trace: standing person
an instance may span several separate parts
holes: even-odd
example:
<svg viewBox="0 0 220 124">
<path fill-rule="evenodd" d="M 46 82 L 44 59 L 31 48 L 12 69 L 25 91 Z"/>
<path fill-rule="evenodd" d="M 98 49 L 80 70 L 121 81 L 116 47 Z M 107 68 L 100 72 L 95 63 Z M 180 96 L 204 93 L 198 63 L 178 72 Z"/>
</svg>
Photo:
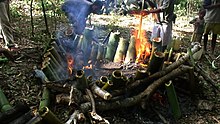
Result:
<svg viewBox="0 0 220 124">
<path fill-rule="evenodd" d="M 220 0 L 204 0 L 203 5 L 203 6 L 206 10 L 205 20 L 205 24 L 204 39 L 204 50 L 207 51 L 208 34 L 211 32 L 212 32 L 211 49 L 212 55 L 214 52 L 214 51 L 216 43 L 217 38 L 217 34 L 220 34 L 220 13 L 219 15 L 220 9 Z"/>
<path fill-rule="evenodd" d="M 162 52 L 166 49 L 167 45 L 172 41 L 172 29 L 173 25 L 171 24 L 175 21 L 176 15 L 174 13 L 174 6 L 175 0 L 155 0 L 156 7 L 154 9 L 143 11 L 142 14 L 145 15 L 152 13 L 156 14 L 157 16 L 156 23 L 160 25 L 160 35 L 162 42 L 161 46 Z"/>
<path fill-rule="evenodd" d="M 86 22 L 88 17 L 91 13 L 98 14 L 99 14 L 101 9 L 102 9 L 103 4 L 102 1 L 99 1 L 97 0 L 94 2 L 93 3 L 86 0 L 66 0 L 62 6 L 61 8 L 63 12 L 64 11 L 73 27 L 75 33 L 79 35 L 81 35 L 83 32 L 86 26 Z"/>
<path fill-rule="evenodd" d="M 205 12 L 207 12 L 203 9 L 201 9 L 198 14 L 200 16 L 196 18 L 195 18 L 189 22 L 189 23 L 194 25 L 194 29 L 193 34 L 191 40 L 193 42 L 197 42 L 201 43 L 202 38 L 204 31 L 204 24 L 205 24 L 204 20 Z"/>
<path fill-rule="evenodd" d="M 14 40 L 12 30 L 13 30 L 11 25 L 9 19 L 8 6 L 7 0 L 0 0 L 0 42 L 4 42 L 4 47 L 8 49 L 9 48 L 13 48 L 18 47 L 14 44 Z"/>
</svg>

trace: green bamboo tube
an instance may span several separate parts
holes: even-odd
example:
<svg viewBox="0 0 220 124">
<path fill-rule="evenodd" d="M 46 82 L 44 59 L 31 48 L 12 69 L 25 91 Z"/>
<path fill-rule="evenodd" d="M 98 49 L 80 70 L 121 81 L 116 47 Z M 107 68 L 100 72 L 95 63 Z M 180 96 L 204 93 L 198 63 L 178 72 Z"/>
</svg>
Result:
<svg viewBox="0 0 220 124">
<path fill-rule="evenodd" d="M 155 73 L 162 69 L 162 67 L 164 60 L 164 53 L 155 51 L 153 55 L 151 60 L 150 61 L 149 65 L 148 66 L 148 72 L 150 72 L 151 76 L 154 72 Z"/>
<path fill-rule="evenodd" d="M 89 59 L 92 60 L 93 63 L 96 61 L 98 53 L 98 45 L 93 43 L 90 56 Z"/>
<path fill-rule="evenodd" d="M 94 31 L 93 28 L 85 28 L 84 32 L 83 33 L 83 37 L 84 35 L 81 46 L 81 50 L 85 51 L 84 52 L 85 61 L 89 61 L 88 60 L 90 56 L 91 50 L 92 49 L 91 46 L 94 35 Z"/>
<path fill-rule="evenodd" d="M 98 51 L 96 59 L 98 60 L 98 61 L 103 59 L 104 57 L 105 51 L 105 47 L 100 45 L 98 47 Z"/>
<path fill-rule="evenodd" d="M 135 80 L 143 79 L 148 77 L 149 76 L 149 72 L 145 69 L 138 69 L 136 72 L 135 76 Z"/>
<path fill-rule="evenodd" d="M 118 32 L 112 32 L 110 35 L 109 40 L 106 51 L 105 58 L 106 59 L 110 61 L 113 61 L 117 48 L 119 40 L 120 33 Z"/>
<path fill-rule="evenodd" d="M 63 123 L 57 118 L 55 114 L 46 107 L 44 107 L 40 109 L 39 112 L 40 115 L 47 124 L 65 124 Z"/>
<path fill-rule="evenodd" d="M 130 62 L 131 61 L 135 61 L 136 59 L 136 55 L 135 42 L 136 44 L 135 40 L 136 40 L 134 35 L 132 35 L 130 39 L 130 41 L 126 55 L 125 62 L 126 63 Z"/>
<path fill-rule="evenodd" d="M 40 102 L 39 109 L 43 108 L 44 107 L 49 107 L 50 103 L 50 93 L 49 89 L 48 89 L 45 87 L 44 86 L 42 97 Z"/>
<path fill-rule="evenodd" d="M 103 86 L 102 87 L 101 89 L 105 90 L 112 86 L 114 84 L 110 81 L 109 80 L 107 76 L 101 76 L 100 78 L 100 82 L 105 85 Z"/>
<path fill-rule="evenodd" d="M 112 98 L 112 95 L 108 92 L 107 91 L 102 89 L 95 84 L 94 84 L 91 86 L 91 90 L 97 95 L 105 100 L 108 100 Z"/>
<path fill-rule="evenodd" d="M 114 58 L 114 62 L 123 62 L 125 58 L 128 45 L 128 43 L 125 39 L 121 37 L 119 41 L 119 42 Z"/>
<path fill-rule="evenodd" d="M 64 60 L 63 60 L 61 56 L 53 46 L 51 48 L 47 50 L 47 52 L 51 52 L 51 53 L 56 59 L 59 63 L 63 63 Z"/>
<path fill-rule="evenodd" d="M 48 78 L 50 81 L 54 81 L 59 80 L 59 79 L 58 75 L 54 72 L 54 70 L 51 65 L 49 61 L 50 59 L 51 58 L 46 58 L 48 59 L 44 59 L 46 60 L 44 61 L 42 66 L 42 70 Z"/>
<path fill-rule="evenodd" d="M 176 119 L 180 118 L 181 116 L 181 112 L 178 101 L 174 87 L 173 83 L 171 82 L 173 81 L 168 81 L 170 82 L 165 83 L 166 90 L 167 92 L 168 98 L 172 111 L 175 118 Z"/>
<path fill-rule="evenodd" d="M 11 109 L 12 109 L 12 107 L 9 102 L 2 90 L 0 87 L 0 106 L 1 112 L 5 112 Z"/>
<path fill-rule="evenodd" d="M 9 61 L 8 58 L 4 57 L 1 57 L 0 59 L 0 63 L 4 63 Z"/>
<path fill-rule="evenodd" d="M 88 87 L 88 83 L 86 78 L 85 73 L 83 70 L 78 70 L 76 73 L 76 80 L 77 84 L 76 82 L 76 88 L 82 91 L 83 91 Z"/>
<path fill-rule="evenodd" d="M 56 60 L 56 59 L 53 54 L 50 53 L 52 52 L 48 52 L 44 54 L 44 58 L 48 57 L 52 58 L 51 59 L 54 63 L 57 69 L 65 68 Z"/>
<path fill-rule="evenodd" d="M 126 77 L 123 75 L 121 71 L 117 70 L 113 71 L 111 76 L 110 79 L 110 80 L 113 84 L 111 87 L 111 89 L 116 89 L 120 87 L 125 86 L 127 81 Z"/>
</svg>

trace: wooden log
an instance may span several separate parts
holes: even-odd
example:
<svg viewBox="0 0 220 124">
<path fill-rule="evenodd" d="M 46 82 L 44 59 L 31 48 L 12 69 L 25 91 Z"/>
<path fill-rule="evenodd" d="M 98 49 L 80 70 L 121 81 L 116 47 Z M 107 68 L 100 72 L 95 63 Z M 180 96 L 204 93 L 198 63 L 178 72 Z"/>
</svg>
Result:
<svg viewBox="0 0 220 124">
<path fill-rule="evenodd" d="M 124 60 L 125 58 L 128 45 L 128 42 L 122 37 L 120 37 L 118 46 L 116 50 L 116 52 L 114 58 L 114 62 L 120 62 L 120 63 L 124 62 Z"/>
<path fill-rule="evenodd" d="M 173 81 L 168 81 L 170 82 L 165 83 L 165 87 L 167 92 L 168 100 L 170 104 L 170 106 L 171 108 L 175 119 L 179 119 L 181 116 L 181 112 L 177 97 L 176 92 L 174 88 L 174 86 L 172 82 Z"/>
<path fill-rule="evenodd" d="M 112 32 L 110 35 L 109 40 L 106 51 L 105 58 L 106 59 L 110 61 L 113 61 L 115 55 L 118 45 L 120 34 L 120 32 Z"/>
<path fill-rule="evenodd" d="M 133 34 L 130 38 L 130 41 L 126 55 L 125 62 L 126 63 L 133 61 L 134 62 L 136 58 L 136 55 L 135 42 L 136 44 L 135 40 L 136 40 L 134 35 Z"/>
<path fill-rule="evenodd" d="M 71 85 L 69 84 L 65 84 L 51 83 L 46 83 L 45 86 L 52 91 L 63 93 L 69 93 L 71 89 Z"/>
</svg>

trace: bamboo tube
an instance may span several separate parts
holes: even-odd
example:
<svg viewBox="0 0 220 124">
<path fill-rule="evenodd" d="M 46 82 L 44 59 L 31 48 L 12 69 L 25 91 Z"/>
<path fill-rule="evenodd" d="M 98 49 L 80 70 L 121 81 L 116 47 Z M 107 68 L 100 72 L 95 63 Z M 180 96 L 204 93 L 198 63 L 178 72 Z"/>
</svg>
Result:
<svg viewBox="0 0 220 124">
<path fill-rule="evenodd" d="M 105 100 L 107 100 L 111 99 L 112 95 L 105 90 L 103 90 L 95 84 L 93 84 L 91 88 L 92 92 L 93 92 L 97 95 Z"/>
<path fill-rule="evenodd" d="M 164 53 L 155 51 L 153 55 L 151 60 L 150 61 L 148 68 L 148 73 L 149 71 L 151 75 L 152 74 L 158 72 L 162 67 L 164 60 Z"/>
<path fill-rule="evenodd" d="M 128 45 L 128 43 L 125 39 L 121 37 L 119 41 L 119 42 L 114 58 L 114 62 L 123 62 L 125 58 Z"/>
<path fill-rule="evenodd" d="M 38 115 L 37 115 L 35 116 L 26 123 L 24 124 L 43 124 L 42 119 L 43 118 Z"/>
<path fill-rule="evenodd" d="M 165 83 L 166 90 L 167 92 L 168 98 L 170 105 L 171 108 L 174 116 L 176 120 L 177 119 L 181 117 L 181 112 L 177 98 L 176 94 L 172 81 L 168 81 L 170 82 Z"/>
<path fill-rule="evenodd" d="M 90 56 L 89 59 L 93 61 L 92 62 L 93 64 L 96 60 L 98 53 L 98 45 L 94 43 L 93 43 Z"/>
<path fill-rule="evenodd" d="M 31 120 L 34 115 L 32 111 L 30 109 L 30 111 L 26 113 L 18 118 L 9 123 L 10 124 L 24 124 L 30 120 Z"/>
<path fill-rule="evenodd" d="M 153 47 L 156 47 L 156 51 L 162 51 L 162 45 L 161 38 L 159 37 L 155 37 L 157 38 L 153 38 L 152 41 Z"/>
<path fill-rule="evenodd" d="M 65 124 L 59 120 L 54 113 L 47 108 L 48 107 L 44 107 L 40 109 L 39 112 L 40 116 L 44 119 L 43 120 L 47 122 L 47 124 Z"/>
<path fill-rule="evenodd" d="M 88 87 L 88 83 L 86 78 L 85 73 L 83 70 L 78 70 L 76 73 L 76 80 L 77 84 L 76 82 L 76 88 L 82 91 L 83 91 Z"/>
<path fill-rule="evenodd" d="M 96 59 L 98 60 L 98 61 L 103 59 L 105 54 L 105 47 L 100 45 L 98 47 L 98 51 Z"/>
<path fill-rule="evenodd" d="M 0 108 L 1 112 L 5 112 L 11 109 L 12 109 L 12 107 L 9 102 L 2 90 L 0 87 Z"/>
<path fill-rule="evenodd" d="M 50 60 L 53 61 L 56 67 L 55 68 L 59 69 L 64 68 L 56 59 L 53 54 L 50 53 L 52 52 L 48 52 L 44 54 L 44 58 L 48 57 L 52 59 Z"/>
<path fill-rule="evenodd" d="M 111 76 L 110 79 L 113 84 L 111 87 L 113 89 L 115 89 L 116 87 L 116 89 L 120 87 L 125 86 L 127 81 L 126 77 L 124 77 L 121 71 L 117 70 L 116 70 L 114 71 L 113 71 Z"/>
<path fill-rule="evenodd" d="M 125 62 L 126 63 L 130 62 L 131 61 L 135 61 L 136 57 L 136 52 L 135 45 L 136 41 L 135 43 L 135 37 L 133 34 L 130 38 L 130 41 L 126 55 Z"/>
<path fill-rule="evenodd" d="M 45 62 L 43 62 L 42 69 L 42 70 L 49 79 L 51 81 L 55 81 L 60 80 L 60 79 L 55 70 L 52 66 L 50 62 L 50 58 L 45 59 Z"/>
<path fill-rule="evenodd" d="M 9 61 L 9 59 L 5 57 L 1 57 L 0 59 L 0 63 L 4 63 Z"/>
<path fill-rule="evenodd" d="M 0 120 L 1 124 L 7 124 L 11 122 L 20 116 L 24 115 L 26 112 L 30 111 L 30 108 L 26 105 L 19 103 L 20 104 L 16 104 L 15 106 L 8 110 L 2 113 L 0 113 Z"/>
<path fill-rule="evenodd" d="M 77 45 L 77 49 L 81 49 L 83 41 L 84 36 L 82 34 L 79 38 L 79 41 Z"/>
<path fill-rule="evenodd" d="M 110 81 L 109 80 L 107 76 L 102 76 L 100 77 L 100 81 L 103 85 L 104 83 L 104 85 L 101 89 L 105 90 L 112 86 L 114 84 Z"/>
<path fill-rule="evenodd" d="M 119 40 L 120 33 L 118 32 L 111 32 L 109 39 L 109 40 L 106 51 L 105 58 L 106 59 L 110 61 L 113 61 L 117 48 Z"/>
<path fill-rule="evenodd" d="M 63 63 L 64 61 L 61 56 L 53 46 L 51 48 L 47 50 L 47 52 L 51 52 L 53 56 L 54 56 L 59 63 Z"/>
<path fill-rule="evenodd" d="M 148 71 L 145 69 L 138 69 L 136 72 L 135 76 L 135 80 L 143 79 L 148 77 L 149 75 Z"/>
<path fill-rule="evenodd" d="M 39 109 L 43 108 L 44 107 L 49 107 L 50 103 L 50 93 L 49 89 L 48 89 L 45 87 L 44 86 L 42 97 L 40 102 Z"/>
</svg>

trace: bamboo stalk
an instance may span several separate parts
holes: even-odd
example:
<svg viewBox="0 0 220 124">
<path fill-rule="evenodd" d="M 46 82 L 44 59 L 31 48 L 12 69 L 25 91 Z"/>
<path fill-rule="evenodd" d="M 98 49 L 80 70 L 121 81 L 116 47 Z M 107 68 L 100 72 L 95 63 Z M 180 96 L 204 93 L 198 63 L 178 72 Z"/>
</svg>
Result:
<svg viewBox="0 0 220 124">
<path fill-rule="evenodd" d="M 39 112 L 40 116 L 44 119 L 43 120 L 47 122 L 47 124 L 65 124 L 59 120 L 54 113 L 47 108 L 48 107 L 44 107 L 40 109 Z"/>
<path fill-rule="evenodd" d="M 181 117 L 181 112 L 178 101 L 177 96 L 175 91 L 174 86 L 172 82 L 173 81 L 168 81 L 170 82 L 165 83 L 166 90 L 167 92 L 168 98 L 170 105 L 171 108 L 174 116 L 176 120 L 177 119 Z"/>
<path fill-rule="evenodd" d="M 0 108 L 1 112 L 5 112 L 11 109 L 12 109 L 12 107 L 9 102 L 2 90 L 0 87 Z"/>
<path fill-rule="evenodd" d="M 109 40 L 106 51 L 105 58 L 106 59 L 110 61 L 113 61 L 115 55 L 118 45 L 120 33 L 118 32 L 111 32 L 109 39 Z"/>
<path fill-rule="evenodd" d="M 18 118 L 9 123 L 10 124 L 24 124 L 30 120 L 31 120 L 34 115 L 32 111 L 30 109 L 30 111 L 26 113 Z"/>
<path fill-rule="evenodd" d="M 39 109 L 43 108 L 44 107 L 49 107 L 50 103 L 50 93 L 49 89 L 48 89 L 45 87 L 44 86 L 42 97 L 40 102 Z"/>
<path fill-rule="evenodd" d="M 125 62 L 126 63 L 130 62 L 131 61 L 135 61 L 136 57 L 136 52 L 135 45 L 136 41 L 135 43 L 135 37 L 133 34 L 130 38 L 130 41 L 126 55 Z"/>
<path fill-rule="evenodd" d="M 125 58 L 128 45 L 128 42 L 122 37 L 120 37 L 119 43 L 117 48 L 116 51 L 114 58 L 114 62 L 121 62 L 122 63 L 123 62 Z"/>
</svg>

